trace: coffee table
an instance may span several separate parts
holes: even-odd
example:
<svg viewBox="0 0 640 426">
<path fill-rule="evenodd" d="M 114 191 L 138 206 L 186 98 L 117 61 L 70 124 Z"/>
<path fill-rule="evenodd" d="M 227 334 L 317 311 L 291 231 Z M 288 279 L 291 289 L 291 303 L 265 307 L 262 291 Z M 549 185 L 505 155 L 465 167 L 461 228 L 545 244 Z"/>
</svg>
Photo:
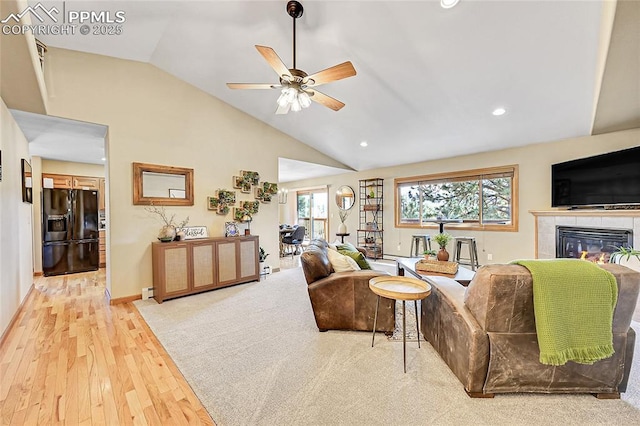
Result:
<svg viewBox="0 0 640 426">
<path fill-rule="evenodd" d="M 431 276 L 442 276 L 449 277 L 466 287 L 475 276 L 475 272 L 465 267 L 459 265 L 458 270 L 456 274 L 448 274 L 433 272 L 423 273 L 425 272 L 417 272 L 414 265 L 422 258 L 415 257 L 410 258 L 397 258 L 397 270 L 399 276 L 404 276 L 406 270 L 411 275 L 419 279 L 426 280 L 426 277 Z"/>
<path fill-rule="evenodd" d="M 415 309 L 418 340 L 418 348 L 420 348 L 420 334 L 418 317 L 419 315 L 417 304 L 417 300 L 425 299 L 431 292 L 431 285 L 422 280 L 408 277 L 392 276 L 381 276 L 369 279 L 369 286 L 373 293 L 377 295 L 376 309 L 374 319 L 372 343 L 372 348 L 374 344 L 378 312 L 380 297 L 383 297 L 396 300 L 402 300 L 403 318 L 403 361 L 404 371 L 406 374 L 406 327 L 405 304 L 406 300 L 413 300 Z"/>
</svg>

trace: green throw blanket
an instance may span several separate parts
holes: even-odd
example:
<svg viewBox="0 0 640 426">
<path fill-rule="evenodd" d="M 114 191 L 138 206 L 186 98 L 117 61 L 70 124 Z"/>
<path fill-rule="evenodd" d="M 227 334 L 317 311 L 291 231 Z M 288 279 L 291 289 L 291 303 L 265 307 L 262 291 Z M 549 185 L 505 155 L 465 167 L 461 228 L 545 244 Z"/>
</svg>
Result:
<svg viewBox="0 0 640 426">
<path fill-rule="evenodd" d="M 549 365 L 563 365 L 568 361 L 584 364 L 591 364 L 614 354 L 612 329 L 613 313 L 616 304 L 618 291 L 615 277 L 607 271 L 592 263 L 576 259 L 555 259 L 551 260 L 519 260 L 511 262 L 524 266 L 531 272 L 533 284 L 534 311 L 541 363 Z"/>
</svg>

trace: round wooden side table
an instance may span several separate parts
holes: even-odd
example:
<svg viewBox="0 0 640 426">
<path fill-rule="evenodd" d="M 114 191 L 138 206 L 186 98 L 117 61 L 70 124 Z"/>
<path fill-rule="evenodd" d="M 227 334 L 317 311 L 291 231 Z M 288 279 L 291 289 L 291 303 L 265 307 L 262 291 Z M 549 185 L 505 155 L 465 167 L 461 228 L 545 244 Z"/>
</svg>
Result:
<svg viewBox="0 0 640 426">
<path fill-rule="evenodd" d="M 418 316 L 417 300 L 422 300 L 431 294 L 431 286 L 427 282 L 414 278 L 399 276 L 381 276 L 369 279 L 369 287 L 377 297 L 376 309 L 374 319 L 372 343 L 372 348 L 374 344 L 380 297 L 402 301 L 403 317 L 403 364 L 405 374 L 406 372 L 406 326 L 405 303 L 407 301 L 413 300 L 415 309 L 417 334 L 418 336 L 418 348 L 420 348 L 420 334 Z"/>
</svg>

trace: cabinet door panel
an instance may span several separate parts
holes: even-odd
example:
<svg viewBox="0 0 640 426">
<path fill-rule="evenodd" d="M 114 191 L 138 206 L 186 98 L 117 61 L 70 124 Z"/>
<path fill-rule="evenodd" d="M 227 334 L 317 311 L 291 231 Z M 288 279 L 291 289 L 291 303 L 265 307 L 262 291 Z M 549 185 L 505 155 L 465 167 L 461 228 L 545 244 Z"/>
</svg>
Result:
<svg viewBox="0 0 640 426">
<path fill-rule="evenodd" d="M 70 175 L 48 174 L 42 173 L 43 183 L 43 187 L 47 187 L 45 184 L 45 179 L 51 179 L 53 182 L 53 188 L 60 189 L 72 189 L 72 178 Z"/>
<path fill-rule="evenodd" d="M 214 243 L 208 243 L 206 244 L 198 244 L 193 246 L 193 283 L 194 289 L 197 289 L 215 285 L 214 248 Z"/>
<path fill-rule="evenodd" d="M 78 189 L 99 190 L 99 178 L 94 177 L 74 176 L 73 179 L 73 188 Z"/>
<path fill-rule="evenodd" d="M 99 210 L 105 210 L 105 179 L 100 177 L 99 182 L 99 190 L 98 188 L 99 194 Z"/>
<path fill-rule="evenodd" d="M 256 240 L 250 240 L 248 241 L 242 241 L 240 244 L 240 278 L 244 278 L 257 275 L 259 273 L 256 269 Z"/>
<path fill-rule="evenodd" d="M 166 282 L 165 286 L 167 294 L 186 291 L 189 289 L 188 270 L 188 254 L 187 245 L 172 248 L 164 250 L 164 260 L 165 278 Z"/>
<path fill-rule="evenodd" d="M 217 244 L 218 255 L 218 284 L 224 284 L 238 280 L 237 265 L 237 256 L 236 252 L 237 242 L 225 242 Z"/>
</svg>

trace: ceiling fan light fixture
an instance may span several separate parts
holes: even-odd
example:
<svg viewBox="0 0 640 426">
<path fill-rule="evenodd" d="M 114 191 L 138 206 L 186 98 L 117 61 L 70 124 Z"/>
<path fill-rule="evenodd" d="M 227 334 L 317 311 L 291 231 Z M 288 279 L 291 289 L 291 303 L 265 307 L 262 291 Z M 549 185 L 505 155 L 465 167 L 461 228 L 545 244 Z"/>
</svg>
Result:
<svg viewBox="0 0 640 426">
<path fill-rule="evenodd" d="M 311 99 L 308 93 L 304 91 L 300 91 L 298 95 L 298 101 L 302 107 L 303 108 L 308 108 L 311 104 Z"/>
<path fill-rule="evenodd" d="M 441 3 L 441 7 L 447 9 L 453 8 L 455 6 L 459 3 L 459 0 L 441 0 L 440 3 Z"/>
<path fill-rule="evenodd" d="M 302 108 L 300 103 L 298 99 L 298 97 L 295 97 L 293 101 L 291 103 L 291 109 L 293 112 L 297 112 L 301 111 Z"/>
<path fill-rule="evenodd" d="M 296 20 L 302 16 L 303 8 L 299 1 L 292 0 L 287 3 L 287 14 L 292 17 L 293 27 L 293 64 L 291 68 L 287 67 L 273 49 L 267 46 L 255 45 L 256 48 L 270 66 L 279 76 L 279 84 L 249 83 L 226 83 L 230 89 L 282 89 L 277 101 L 276 114 L 286 114 L 291 110 L 295 112 L 308 107 L 315 102 L 335 111 L 340 110 L 345 104 L 317 90 L 316 87 L 325 84 L 351 77 L 356 75 L 356 71 L 351 62 L 347 61 L 310 75 L 296 66 Z"/>
</svg>

